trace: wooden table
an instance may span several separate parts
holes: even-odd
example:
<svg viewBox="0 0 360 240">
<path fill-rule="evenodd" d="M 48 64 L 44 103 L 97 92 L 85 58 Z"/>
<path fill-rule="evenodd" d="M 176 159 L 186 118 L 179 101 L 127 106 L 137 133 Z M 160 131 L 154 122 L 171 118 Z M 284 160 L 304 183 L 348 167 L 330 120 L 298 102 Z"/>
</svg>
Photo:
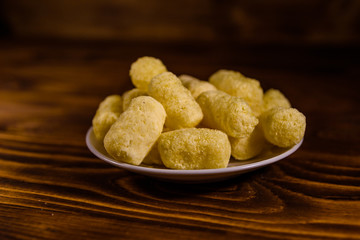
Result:
<svg viewBox="0 0 360 240">
<path fill-rule="evenodd" d="M 209 44 L 109 43 L 55 42 L 36 42 L 2 41 L 0 45 L 0 239 L 356 239 L 360 239 L 360 139 L 359 86 L 360 68 L 358 47 L 285 46 L 245 46 L 231 43 L 224 45 Z M 85 135 L 98 104 L 107 95 L 122 92 L 132 87 L 128 75 L 129 66 L 138 56 L 149 55 L 161 58 L 171 71 L 177 74 L 186 73 L 205 79 L 212 73 L 221 68 L 238 70 L 249 76 L 259 79 L 264 89 L 272 87 L 282 90 L 296 107 L 307 116 L 307 128 L 304 143 L 296 153 L 279 162 L 250 173 L 222 182 L 203 184 L 182 184 L 165 182 L 128 172 L 105 163 L 94 156 L 85 146 Z"/>
</svg>

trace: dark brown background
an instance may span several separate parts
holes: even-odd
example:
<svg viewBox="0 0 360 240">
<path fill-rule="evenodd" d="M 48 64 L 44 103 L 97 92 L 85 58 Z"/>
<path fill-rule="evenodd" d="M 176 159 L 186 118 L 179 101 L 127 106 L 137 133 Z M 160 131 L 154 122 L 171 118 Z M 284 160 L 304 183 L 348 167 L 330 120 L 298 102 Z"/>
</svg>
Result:
<svg viewBox="0 0 360 240">
<path fill-rule="evenodd" d="M 299 43 L 322 44 L 358 44 L 360 37 L 360 2 L 356 0 L 318 0 L 310 1 L 294 0 L 290 1 L 284 0 L 254 0 L 250 1 L 220 0 L 182 0 L 169 1 L 155 0 L 142 1 L 122 0 L 81 0 L 75 1 L 69 0 L 57 1 L 35 0 L 31 1 L 23 0 L 2 0 L 1 5 L 1 11 L 2 33 L 17 37 L 36 37 L 71 39 L 148 41 L 197 41 L 204 42 L 225 41 L 253 43 L 285 43 L 290 44 Z"/>
<path fill-rule="evenodd" d="M 60 1 L 32 0 L 1 0 L 0 8 L 0 239 L 257 239 L 360 239 L 360 113 L 359 109 L 360 47 L 360 1 L 354 0 L 304 0 L 198 1 L 65 0 Z M 280 89 L 307 118 L 307 127 L 304 142 L 298 151 L 284 160 L 250 173 L 223 182 L 185 185 L 165 182 L 128 172 L 105 163 L 90 153 L 85 144 L 85 136 L 99 102 L 108 94 L 119 94 L 132 87 L 128 74 L 130 64 L 143 54 L 158 57 L 176 74 L 188 73 L 204 79 L 220 68 L 234 69 L 259 80 L 264 90 L 271 87 Z"/>
</svg>

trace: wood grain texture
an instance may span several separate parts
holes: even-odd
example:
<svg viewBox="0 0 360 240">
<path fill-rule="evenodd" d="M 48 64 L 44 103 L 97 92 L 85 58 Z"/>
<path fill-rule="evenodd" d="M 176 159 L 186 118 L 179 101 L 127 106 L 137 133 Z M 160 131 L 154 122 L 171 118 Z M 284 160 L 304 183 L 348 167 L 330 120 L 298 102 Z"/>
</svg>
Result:
<svg viewBox="0 0 360 240">
<path fill-rule="evenodd" d="M 277 46 L 267 47 L 245 46 L 179 45 L 119 43 L 40 43 L 2 42 L 0 49 L 0 239 L 226 239 L 360 239 L 360 121 L 358 88 L 359 68 L 359 48 L 283 47 Z M 91 119 L 101 99 L 107 95 L 122 92 L 131 88 L 128 76 L 129 66 L 138 56 L 151 55 L 161 58 L 169 69 L 179 74 L 186 73 L 205 78 L 220 68 L 229 68 L 242 71 L 246 75 L 259 79 L 265 89 L 272 87 L 280 89 L 289 97 L 290 101 L 306 115 L 308 124 L 304 144 L 297 152 L 286 159 L 265 168 L 222 182 L 207 184 L 180 184 L 164 182 L 131 173 L 111 166 L 93 156 L 85 146 L 85 134 L 91 123 Z"/>
</svg>

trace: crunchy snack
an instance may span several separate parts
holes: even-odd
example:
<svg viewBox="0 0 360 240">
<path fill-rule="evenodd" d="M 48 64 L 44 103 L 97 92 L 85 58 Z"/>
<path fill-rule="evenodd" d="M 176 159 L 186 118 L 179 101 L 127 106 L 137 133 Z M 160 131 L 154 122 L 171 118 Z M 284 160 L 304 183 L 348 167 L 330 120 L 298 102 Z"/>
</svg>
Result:
<svg viewBox="0 0 360 240">
<path fill-rule="evenodd" d="M 94 134 L 96 138 L 100 141 L 103 141 L 104 138 L 111 126 L 117 119 L 122 112 L 122 100 L 121 96 L 117 95 L 111 95 L 107 97 L 100 103 L 95 115 L 93 118 L 92 122 Z"/>
<path fill-rule="evenodd" d="M 290 102 L 289 101 L 279 90 L 275 89 L 268 89 L 264 94 L 263 99 L 262 112 L 265 112 L 273 108 L 278 107 L 290 108 L 291 106 Z"/>
<path fill-rule="evenodd" d="M 240 78 L 244 78 L 245 76 L 239 72 L 231 70 L 221 69 L 220 69 L 210 76 L 209 81 L 213 82 L 217 82 L 221 81 L 225 78 L 227 77 Z"/>
<path fill-rule="evenodd" d="M 158 141 L 158 148 L 163 162 L 166 167 L 174 169 L 202 169 L 225 168 L 228 164 L 231 152 L 231 147 L 227 135 L 221 131 L 203 128 L 188 128 L 186 129 L 181 129 L 168 132 L 162 133 Z"/>
<path fill-rule="evenodd" d="M 155 142 L 155 143 L 148 154 L 145 157 L 142 163 L 149 165 L 164 165 L 161 159 L 160 152 L 159 154 L 158 147 L 158 142 Z"/>
<path fill-rule="evenodd" d="M 153 146 L 151 150 L 145 158 L 144 157 L 143 163 L 149 165 L 164 165 L 161 159 L 160 152 L 159 154 L 158 147 L 158 140 Z M 166 128 L 164 128 L 162 133 L 169 131 L 171 131 L 170 129 Z"/>
<path fill-rule="evenodd" d="M 147 96 L 147 95 L 146 91 L 141 90 L 137 88 L 134 88 L 130 90 L 125 92 L 122 96 L 123 102 L 123 111 L 125 111 L 128 107 L 129 106 L 132 99 L 137 97 L 140 96 Z"/>
<path fill-rule="evenodd" d="M 242 99 L 238 97 L 231 96 L 228 94 L 221 91 L 216 90 L 212 91 L 203 92 L 197 99 L 197 101 L 201 107 L 203 112 L 204 116 L 202 123 L 204 126 L 221 130 L 233 137 L 240 138 L 249 136 L 255 127 L 258 123 L 258 119 L 254 115 L 252 111 L 246 102 Z"/>
<path fill-rule="evenodd" d="M 203 114 L 200 107 L 191 94 L 189 90 L 184 87 L 181 82 L 177 77 L 177 76 L 170 72 L 166 72 L 158 75 L 154 77 L 151 81 L 149 85 L 148 94 L 153 97 L 161 103 L 164 107 L 166 111 L 167 115 L 165 125 L 172 129 L 186 128 L 190 127 L 194 127 L 203 119 Z"/>
<path fill-rule="evenodd" d="M 217 90 L 216 87 L 207 81 L 203 81 L 188 75 L 182 74 L 184 75 L 180 75 L 179 78 L 184 86 L 190 91 L 192 95 L 195 99 L 203 92 L 213 90 Z"/>
<path fill-rule="evenodd" d="M 167 71 L 166 67 L 165 66 L 162 62 L 162 61 L 156 58 L 152 57 L 145 56 L 138 59 L 131 65 L 130 71 L 129 73 L 133 84 L 138 88 L 144 91 L 148 91 L 148 85 L 153 77 L 159 74 Z"/>
<path fill-rule="evenodd" d="M 301 141 L 304 136 L 306 125 L 306 119 L 304 115 L 295 108 L 287 108 L 277 107 L 279 108 L 274 108 L 262 114 L 261 119 L 261 125 L 263 129 L 265 138 L 271 143 L 277 146 L 282 147 L 289 147 L 293 146 Z"/>
<path fill-rule="evenodd" d="M 233 71 L 225 70 L 219 70 L 209 77 L 209 82 L 212 84 L 218 89 L 227 93 L 233 96 L 240 97 L 244 99 L 249 105 L 257 117 L 261 114 L 261 109 L 263 98 L 263 91 L 260 85 L 259 81 L 250 78 L 244 77 L 241 73 Z"/>
<path fill-rule="evenodd" d="M 229 137 L 229 140 L 231 144 L 232 153 L 231 154 L 235 159 L 240 160 L 246 160 L 254 157 L 261 153 L 264 147 L 265 143 L 265 139 L 262 130 L 259 126 L 256 126 L 253 132 L 247 137 L 241 138 L 237 138 Z"/>
<path fill-rule="evenodd" d="M 136 88 L 126 91 L 122 96 L 114 95 L 107 97 L 100 105 L 93 119 L 93 128 L 96 138 L 103 143 L 106 150 L 115 160 L 135 165 L 143 163 L 147 165 L 153 165 L 175 169 L 190 169 L 223 168 L 227 167 L 231 156 L 237 160 L 247 160 L 271 149 L 274 145 L 280 147 L 291 147 L 300 142 L 304 136 L 306 125 L 305 116 L 297 110 L 291 107 L 289 100 L 278 90 L 270 89 L 264 93 L 258 81 L 247 77 L 236 71 L 220 69 L 209 77 L 209 81 L 203 81 L 188 75 L 177 76 L 167 71 L 165 65 L 158 59 L 146 56 L 138 59 L 131 65 L 130 72 L 131 79 Z"/>
<path fill-rule="evenodd" d="M 132 100 L 127 110 L 123 112 L 117 120 L 111 127 L 104 139 L 104 146 L 107 151 L 114 159 L 135 165 L 139 165 L 143 160 L 157 140 L 162 131 L 166 116 L 165 110 L 161 104 L 150 96 L 141 96 Z"/>
</svg>

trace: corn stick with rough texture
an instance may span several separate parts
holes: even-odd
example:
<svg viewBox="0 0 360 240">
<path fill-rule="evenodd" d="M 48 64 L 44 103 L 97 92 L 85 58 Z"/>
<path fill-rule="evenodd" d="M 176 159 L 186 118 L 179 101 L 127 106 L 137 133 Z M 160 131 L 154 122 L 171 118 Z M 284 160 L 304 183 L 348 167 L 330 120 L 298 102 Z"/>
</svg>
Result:
<svg viewBox="0 0 360 240">
<path fill-rule="evenodd" d="M 270 89 L 266 91 L 263 97 L 262 113 L 263 112 L 265 112 L 273 108 L 278 107 L 290 108 L 291 106 L 290 102 L 289 101 L 279 90 L 275 89 Z"/>
<path fill-rule="evenodd" d="M 217 90 L 216 87 L 207 81 L 203 81 L 188 75 L 183 75 L 185 74 L 181 75 L 180 74 L 179 78 L 184 86 L 189 90 L 195 99 L 203 92 L 213 90 Z"/>
<path fill-rule="evenodd" d="M 188 89 L 185 88 L 177 77 L 177 76 L 170 72 L 165 72 L 154 77 L 151 81 L 149 85 L 148 94 L 153 97 L 161 103 L 164 107 L 166 111 L 167 115 L 165 125 L 170 128 L 173 129 L 185 128 L 194 127 L 199 124 L 203 117 L 203 114 L 199 105 L 195 100 Z"/>
<path fill-rule="evenodd" d="M 244 99 L 249 105 L 253 111 L 256 116 L 258 116 L 261 114 L 261 110 L 263 98 L 263 91 L 258 80 L 253 79 L 245 77 L 241 73 L 229 70 L 219 70 L 209 77 L 209 82 L 212 84 L 218 89 L 227 93 L 233 96 L 240 97 Z"/>
<path fill-rule="evenodd" d="M 203 92 L 197 99 L 197 101 L 201 107 L 204 115 L 202 125 L 208 127 L 218 129 L 223 131 L 230 136 L 238 138 L 245 137 L 249 136 L 255 127 L 258 123 L 258 119 L 254 115 L 251 109 L 246 102 L 242 99 L 238 97 L 231 96 L 225 92 L 214 90 L 216 91 L 211 91 Z"/>
<path fill-rule="evenodd" d="M 247 137 L 241 138 L 237 138 L 229 137 L 230 143 L 231 143 L 232 153 L 231 155 L 236 159 L 239 160 L 246 160 L 254 157 L 261 153 L 265 145 L 265 140 L 261 127 L 260 128 L 258 124 L 253 132 Z"/>
<path fill-rule="evenodd" d="M 113 123 L 115 122 L 122 112 L 122 100 L 121 96 L 117 95 L 111 95 L 107 97 L 100 103 L 95 115 L 92 121 L 93 129 L 95 137 L 100 141 L 103 141 L 103 139 Z"/>
<path fill-rule="evenodd" d="M 158 150 L 158 142 L 156 142 L 153 146 L 149 153 L 147 154 L 142 163 L 149 165 L 163 165 L 160 154 Z"/>
<path fill-rule="evenodd" d="M 162 131 L 166 116 L 166 113 L 162 105 L 157 101 L 151 97 L 147 96 L 141 96 L 132 100 L 127 110 L 122 113 L 118 119 L 112 126 L 104 138 L 104 146 L 107 151 L 114 159 L 135 165 L 139 165 L 150 151 L 160 135 Z"/>
<path fill-rule="evenodd" d="M 124 93 L 123 93 L 122 97 L 123 101 L 123 111 L 125 111 L 128 107 L 130 104 L 131 100 L 137 97 L 142 96 L 147 96 L 147 95 L 146 91 L 141 90 L 137 88 L 132 88 L 134 89 L 129 90 Z"/>
<path fill-rule="evenodd" d="M 203 128 L 186 128 L 162 133 L 158 141 L 158 148 L 162 161 L 166 167 L 174 169 L 182 169 L 186 170 L 195 169 L 206 169 L 223 168 L 227 167 L 231 153 L 231 148 L 230 143 L 226 134 L 218 130 Z"/>
<path fill-rule="evenodd" d="M 148 87 L 148 85 L 153 77 L 159 74 L 167 71 L 166 67 L 165 66 L 162 62 L 162 61 L 156 58 L 147 56 L 145 56 L 138 59 L 133 63 L 132 63 L 129 74 L 133 84 L 138 88 L 144 91 L 147 91 Z"/>
<path fill-rule="evenodd" d="M 295 108 L 285 108 L 277 107 L 279 108 L 274 108 L 266 112 L 261 115 L 261 126 L 262 126 L 265 138 L 271 143 L 277 146 L 282 147 L 291 147 L 300 142 L 303 137 L 304 137 L 306 125 L 306 119 L 304 115 Z"/>
</svg>

